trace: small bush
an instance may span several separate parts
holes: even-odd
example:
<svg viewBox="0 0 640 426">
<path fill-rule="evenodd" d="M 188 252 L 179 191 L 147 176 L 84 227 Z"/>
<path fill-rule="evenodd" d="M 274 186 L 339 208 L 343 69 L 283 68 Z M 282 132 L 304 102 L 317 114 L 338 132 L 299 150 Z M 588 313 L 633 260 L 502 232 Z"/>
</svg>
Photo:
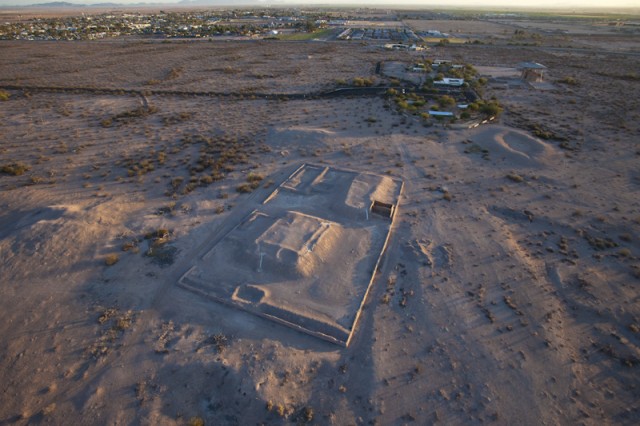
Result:
<svg viewBox="0 0 640 426">
<path fill-rule="evenodd" d="M 628 258 L 626 257 L 631 257 L 632 253 L 630 249 L 626 248 L 622 248 L 617 252 L 618 257 L 623 257 Z"/>
<path fill-rule="evenodd" d="M 249 183 L 242 183 L 236 187 L 236 191 L 240 193 L 250 193 L 255 188 Z"/>
<path fill-rule="evenodd" d="M 108 254 L 105 258 L 105 263 L 107 266 L 111 266 L 115 264 L 119 261 L 119 257 L 118 254 L 112 253 L 113 254 Z"/>
<path fill-rule="evenodd" d="M 251 172 L 247 177 L 247 182 L 251 182 L 249 183 L 255 182 L 259 182 L 263 180 L 264 178 L 262 175 Z"/>
<path fill-rule="evenodd" d="M 574 77 L 568 76 L 558 81 L 561 83 L 574 86 L 578 85 L 578 82 Z"/>
<path fill-rule="evenodd" d="M 42 409 L 41 414 L 42 412 L 42 416 L 48 416 L 52 415 L 55 411 L 56 409 L 56 405 L 55 403 L 51 403 Z"/>
<path fill-rule="evenodd" d="M 454 98 L 450 96 L 446 95 L 442 95 L 438 100 L 439 105 L 443 107 L 452 106 L 456 103 Z"/>
<path fill-rule="evenodd" d="M 521 176 L 515 173 L 511 173 L 506 176 L 506 177 L 510 180 L 517 183 L 520 183 L 524 181 L 524 178 Z"/>
<path fill-rule="evenodd" d="M 370 78 L 357 77 L 352 80 L 352 84 L 357 87 L 368 87 L 373 86 L 374 82 L 374 80 L 371 76 Z"/>
<path fill-rule="evenodd" d="M 301 420 L 308 423 L 312 421 L 314 417 L 314 412 L 312 408 L 310 407 L 305 407 L 302 411 L 301 416 Z"/>
<path fill-rule="evenodd" d="M 17 163 L 11 163 L 4 165 L 0 168 L 0 172 L 14 176 L 18 176 L 23 175 L 27 171 L 31 169 L 23 163 L 15 162 Z"/>
<path fill-rule="evenodd" d="M 8 101 L 10 97 L 10 94 L 7 92 L 3 90 L 0 90 L 0 101 Z"/>
<path fill-rule="evenodd" d="M 188 426 L 203 426 L 205 425 L 205 421 L 200 417 L 193 417 L 189 419 Z"/>
</svg>

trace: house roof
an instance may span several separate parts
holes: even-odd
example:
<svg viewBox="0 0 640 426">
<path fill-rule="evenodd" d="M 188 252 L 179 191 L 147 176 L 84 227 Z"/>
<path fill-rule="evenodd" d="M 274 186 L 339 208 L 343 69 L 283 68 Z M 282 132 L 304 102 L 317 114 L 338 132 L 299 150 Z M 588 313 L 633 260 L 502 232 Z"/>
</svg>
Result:
<svg viewBox="0 0 640 426">
<path fill-rule="evenodd" d="M 428 113 L 429 115 L 436 116 L 441 116 L 452 117 L 454 114 L 451 112 L 437 111 L 429 110 Z"/>
<path fill-rule="evenodd" d="M 518 64 L 517 68 L 520 69 L 547 69 L 547 67 L 539 63 L 531 62 L 522 62 Z"/>
</svg>

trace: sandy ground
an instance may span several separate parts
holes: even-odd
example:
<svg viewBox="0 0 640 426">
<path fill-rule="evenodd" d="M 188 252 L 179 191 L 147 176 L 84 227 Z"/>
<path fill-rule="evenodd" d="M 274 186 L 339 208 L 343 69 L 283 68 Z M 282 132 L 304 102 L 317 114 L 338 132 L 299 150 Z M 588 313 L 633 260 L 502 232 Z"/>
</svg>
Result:
<svg viewBox="0 0 640 426">
<path fill-rule="evenodd" d="M 638 130 L 638 82 L 620 77 L 635 69 L 635 58 L 608 54 L 595 63 L 589 55 L 543 48 L 469 47 L 435 49 L 436 58 L 463 58 L 478 65 L 510 67 L 525 59 L 547 64 L 551 81 L 574 75 L 578 85 L 557 84 L 553 91 L 489 88 L 508 108 L 499 122 L 465 131 L 423 126 L 416 118 L 399 115 L 381 98 L 271 101 L 206 97 L 148 96 L 153 114 L 131 115 L 143 103 L 139 97 L 89 94 L 12 92 L 11 100 L 0 103 L 0 163 L 24 162 L 30 169 L 21 176 L 0 175 L 0 274 L 2 286 L 0 336 L 1 424 L 185 424 L 198 417 L 210 424 L 310 423 L 321 424 L 635 424 L 640 416 L 639 390 L 640 342 L 640 188 Z M 346 349 L 199 297 L 176 285 L 195 255 L 227 223 L 304 161 L 401 177 L 405 185 L 390 243 L 352 342 Z M 274 92 L 293 92 L 331 85 L 334 79 L 369 74 L 384 53 L 362 45 L 236 43 L 135 45 L 93 44 L 2 43 L 0 84 L 86 85 L 143 89 L 151 77 L 161 80 L 156 86 L 209 90 L 239 90 L 259 84 Z M 265 176 L 263 187 L 248 195 L 236 192 L 251 171 Z M 276 74 L 272 83 L 255 83 L 256 69 Z M 546 141 L 534 135 L 535 128 L 556 136 Z M 242 69 L 236 74 L 205 70 L 228 67 Z M 160 253 L 149 249 L 159 244 L 173 249 Z M 168 78 L 173 67 L 183 67 L 177 78 Z"/>
</svg>

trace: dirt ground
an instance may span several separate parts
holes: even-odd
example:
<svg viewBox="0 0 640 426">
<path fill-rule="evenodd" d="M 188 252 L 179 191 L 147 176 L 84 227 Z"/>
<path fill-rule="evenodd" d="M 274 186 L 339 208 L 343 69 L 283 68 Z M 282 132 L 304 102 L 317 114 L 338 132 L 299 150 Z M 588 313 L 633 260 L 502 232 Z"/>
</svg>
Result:
<svg viewBox="0 0 640 426">
<path fill-rule="evenodd" d="M 388 52 L 363 44 L 242 42 L 154 43 L 119 41 L 102 43 L 0 42 L 0 86 L 9 85 L 232 92 L 247 95 L 231 97 L 50 92 L 11 90 L 9 101 L 0 102 L 0 166 L 13 166 L 0 176 L 0 312 L 1 424 L 186 424 L 203 420 L 208 424 L 520 424 L 636 424 L 640 415 L 640 171 L 640 83 L 634 76 L 638 56 L 586 49 L 487 45 L 439 47 L 428 53 L 432 58 L 460 60 L 481 66 L 512 67 L 523 60 L 543 63 L 554 89 L 541 91 L 489 83 L 484 97 L 496 96 L 506 108 L 498 122 L 466 130 L 424 125 L 418 117 L 400 115 L 384 97 L 269 100 L 252 98 L 250 92 L 305 93 L 335 86 L 335 80 L 372 75 L 381 59 L 413 61 L 410 53 Z M 340 347 L 195 295 L 176 285 L 193 258 L 235 215 L 240 216 L 303 161 L 399 177 L 405 184 L 389 245 L 349 348 Z M 244 191 L 251 174 L 264 177 L 253 193 Z"/>
</svg>

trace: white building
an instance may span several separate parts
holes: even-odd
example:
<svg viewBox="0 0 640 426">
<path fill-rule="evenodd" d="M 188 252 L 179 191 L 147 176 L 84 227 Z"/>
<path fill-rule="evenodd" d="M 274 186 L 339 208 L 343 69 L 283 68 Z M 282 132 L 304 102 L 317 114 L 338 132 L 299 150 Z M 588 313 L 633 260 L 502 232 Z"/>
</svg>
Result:
<svg viewBox="0 0 640 426">
<path fill-rule="evenodd" d="M 456 78 L 443 78 L 442 80 L 438 80 L 433 82 L 434 85 L 458 87 L 462 86 L 464 83 L 464 79 Z"/>
</svg>

